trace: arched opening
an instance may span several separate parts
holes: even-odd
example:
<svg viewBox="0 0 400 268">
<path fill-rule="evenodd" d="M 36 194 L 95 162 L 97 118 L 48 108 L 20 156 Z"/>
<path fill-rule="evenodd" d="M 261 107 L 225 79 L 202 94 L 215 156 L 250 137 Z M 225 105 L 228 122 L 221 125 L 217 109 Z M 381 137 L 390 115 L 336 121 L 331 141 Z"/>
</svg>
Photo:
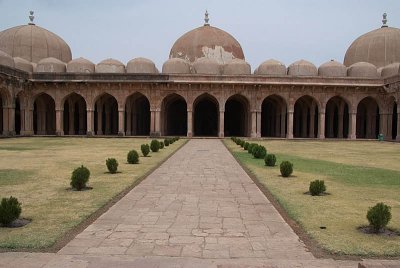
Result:
<svg viewBox="0 0 400 268">
<path fill-rule="evenodd" d="M 0 135 L 4 134 L 3 133 L 3 128 L 4 130 L 3 125 L 3 98 L 0 93 Z"/>
<path fill-rule="evenodd" d="M 56 132 L 55 125 L 56 121 L 55 110 L 55 103 L 52 97 L 45 93 L 43 93 L 36 98 L 34 102 L 33 121 L 34 135 L 55 135 L 55 130 Z"/>
<path fill-rule="evenodd" d="M 162 109 L 162 127 L 164 135 L 173 136 L 187 136 L 187 104 L 183 97 L 177 94 L 172 94 L 168 96 L 163 100 Z"/>
<path fill-rule="evenodd" d="M 238 95 L 234 95 L 229 98 L 225 103 L 224 124 L 224 136 L 237 136 L 241 137 L 249 135 L 249 104 L 246 98 L 242 96 Z"/>
<path fill-rule="evenodd" d="M 335 96 L 328 101 L 326 106 L 325 125 L 325 136 L 328 138 L 347 138 L 349 131 L 349 109 L 348 105 L 344 99 L 338 96 Z"/>
<path fill-rule="evenodd" d="M 15 101 L 15 119 L 14 117 L 15 123 L 14 121 L 15 131 L 16 135 L 20 135 L 21 133 L 21 109 L 19 97 L 17 97 Z"/>
<path fill-rule="evenodd" d="M 276 95 L 272 95 L 264 99 L 262 104 L 261 123 L 261 136 L 264 137 L 282 137 L 282 138 L 286 137 L 287 127 L 286 128 L 287 112 L 287 106 L 285 100 L 281 97 Z"/>
<path fill-rule="evenodd" d="M 83 97 L 75 93 L 73 93 L 67 97 L 64 102 L 63 123 L 64 135 L 85 135 L 87 131 L 86 103 Z"/>
<path fill-rule="evenodd" d="M 398 120 L 397 105 L 396 101 L 395 103 L 394 101 L 392 116 L 392 130 L 391 135 L 393 140 L 395 140 L 398 134 L 397 124 Z"/>
<path fill-rule="evenodd" d="M 379 107 L 375 99 L 371 97 L 366 97 L 358 104 L 357 111 L 357 127 L 356 132 L 357 138 L 376 139 L 379 133 L 380 116 L 379 115 Z"/>
<path fill-rule="evenodd" d="M 107 93 L 98 98 L 95 104 L 94 123 L 94 129 L 97 135 L 118 135 L 118 104 L 116 99 L 112 96 Z"/>
<path fill-rule="evenodd" d="M 313 97 L 307 96 L 303 96 L 296 101 L 294 108 L 294 122 L 293 131 L 294 137 L 301 138 L 316 138 L 318 134 L 318 107 L 317 103 Z"/>
<path fill-rule="evenodd" d="M 126 119 L 125 125 L 126 127 L 125 132 L 127 136 L 148 136 L 150 133 L 150 104 L 147 98 L 143 94 L 139 93 L 135 93 L 127 98 L 125 108 L 125 121 Z"/>
<path fill-rule="evenodd" d="M 218 136 L 219 108 L 218 102 L 215 98 L 208 94 L 203 94 L 195 100 L 193 105 L 194 109 L 194 115 L 193 113 L 194 121 L 194 136 Z"/>
</svg>

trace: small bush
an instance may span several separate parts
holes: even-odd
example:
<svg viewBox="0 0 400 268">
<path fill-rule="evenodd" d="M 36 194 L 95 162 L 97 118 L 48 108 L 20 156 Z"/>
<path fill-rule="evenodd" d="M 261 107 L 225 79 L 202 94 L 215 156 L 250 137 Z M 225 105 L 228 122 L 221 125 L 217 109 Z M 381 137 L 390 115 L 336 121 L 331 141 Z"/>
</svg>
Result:
<svg viewBox="0 0 400 268">
<path fill-rule="evenodd" d="M 72 173 L 70 185 L 75 189 L 79 191 L 80 191 L 85 188 L 90 176 L 90 172 L 87 168 L 82 165 L 82 166 L 75 169 Z"/>
<path fill-rule="evenodd" d="M 147 144 L 142 144 L 141 147 L 141 151 L 144 157 L 148 156 L 148 155 L 150 152 L 150 146 Z"/>
<path fill-rule="evenodd" d="M 22 210 L 21 208 L 21 204 L 18 200 L 18 199 L 11 196 L 10 198 L 4 198 L 1 200 L 0 207 L 0 223 L 4 226 L 8 226 L 10 223 L 19 218 L 20 215 Z"/>
<path fill-rule="evenodd" d="M 118 163 L 116 159 L 114 158 L 108 158 L 106 161 L 106 165 L 110 173 L 113 174 L 117 172 L 118 167 Z"/>
<path fill-rule="evenodd" d="M 309 190 L 312 196 L 316 196 L 320 195 L 326 191 L 326 187 L 324 181 L 322 180 L 316 180 L 311 182 L 310 181 Z"/>
<path fill-rule="evenodd" d="M 247 142 L 246 141 L 243 148 L 246 150 L 248 150 L 249 143 Z"/>
<path fill-rule="evenodd" d="M 253 154 L 253 148 L 258 145 L 255 143 L 251 143 L 250 145 L 249 143 L 248 149 L 248 153 Z"/>
<path fill-rule="evenodd" d="M 152 140 L 150 146 L 151 151 L 154 152 L 158 152 L 160 148 L 160 142 L 157 140 Z"/>
<path fill-rule="evenodd" d="M 166 147 L 170 145 L 170 143 L 169 139 L 164 139 L 164 144 Z"/>
<path fill-rule="evenodd" d="M 243 140 L 240 141 L 240 145 L 243 149 L 245 142 L 244 140 Z"/>
<path fill-rule="evenodd" d="M 275 166 L 276 160 L 276 156 L 273 154 L 267 154 L 264 159 L 265 163 L 266 166 L 270 166 L 271 167 Z"/>
<path fill-rule="evenodd" d="M 240 146 L 242 141 L 239 137 L 236 141 L 236 144 Z"/>
<path fill-rule="evenodd" d="M 164 142 L 163 141 L 159 142 L 160 144 L 160 149 L 163 149 L 164 147 Z"/>
<path fill-rule="evenodd" d="M 173 138 L 170 138 L 169 141 L 170 144 L 173 144 L 175 142 Z"/>
<path fill-rule="evenodd" d="M 253 147 L 252 153 L 255 158 L 260 159 L 264 159 L 267 154 L 267 151 L 265 147 L 260 145 L 256 145 L 258 146 Z"/>
<path fill-rule="evenodd" d="M 139 163 L 139 155 L 136 150 L 132 150 L 128 153 L 127 158 L 127 162 L 130 164 L 135 164 Z"/>
<path fill-rule="evenodd" d="M 384 229 L 387 225 L 391 219 L 391 207 L 388 206 L 383 203 L 378 203 L 373 207 L 369 208 L 369 209 L 367 213 L 367 218 L 371 227 L 372 227 L 373 231 L 377 233 Z"/>
<path fill-rule="evenodd" d="M 293 164 L 291 162 L 287 161 L 283 161 L 280 165 L 280 171 L 282 176 L 285 177 L 289 177 L 293 172 Z"/>
</svg>

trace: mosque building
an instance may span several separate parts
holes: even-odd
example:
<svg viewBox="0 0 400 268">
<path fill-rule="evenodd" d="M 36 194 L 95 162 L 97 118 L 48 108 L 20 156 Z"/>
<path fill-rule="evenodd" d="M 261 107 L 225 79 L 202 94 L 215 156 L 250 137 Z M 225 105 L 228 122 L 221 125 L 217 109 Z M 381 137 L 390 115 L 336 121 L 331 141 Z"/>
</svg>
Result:
<svg viewBox="0 0 400 268">
<path fill-rule="evenodd" d="M 33 23 L 34 17 L 31 11 L 31 23 L 0 31 L 0 133 L 4 136 L 59 135 L 75 135 L 166 136 L 203 136 L 220 137 L 231 136 L 297 138 L 376 139 L 380 133 L 387 140 L 400 140 L 400 33 L 400 29 L 388 26 L 385 13 L 382 27 L 362 35 L 353 42 L 346 52 L 343 64 L 332 59 L 318 67 L 306 60 L 296 61 L 287 67 L 277 60 L 269 59 L 265 61 L 252 72 L 251 67 L 245 60 L 245 55 L 239 42 L 227 32 L 210 25 L 207 12 L 204 25 L 182 35 L 173 45 L 168 59 L 159 71 L 151 60 L 143 58 L 132 59 L 126 65 L 115 59 L 106 59 L 96 64 L 84 58 L 72 58 L 71 49 L 61 37 Z"/>
</svg>

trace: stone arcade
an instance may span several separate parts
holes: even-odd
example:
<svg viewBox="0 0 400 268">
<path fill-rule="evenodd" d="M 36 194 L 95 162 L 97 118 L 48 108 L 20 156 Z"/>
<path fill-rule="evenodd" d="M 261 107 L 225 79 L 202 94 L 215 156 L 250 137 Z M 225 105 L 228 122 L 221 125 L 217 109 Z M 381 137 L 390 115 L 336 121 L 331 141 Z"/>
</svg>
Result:
<svg viewBox="0 0 400 268">
<path fill-rule="evenodd" d="M 217 137 L 232 136 L 299 138 L 375 139 L 380 132 L 388 140 L 400 140 L 400 106 L 400 29 L 387 27 L 385 14 L 382 27 L 363 35 L 354 41 L 346 53 L 343 64 L 332 60 L 318 67 L 305 60 L 296 61 L 287 67 L 277 60 L 266 60 L 252 73 L 239 43 L 229 33 L 209 25 L 207 13 L 204 25 L 185 34 L 176 41 L 171 50 L 169 58 L 164 64 L 160 74 L 152 60 L 141 58 L 132 59 L 126 65 L 114 59 L 106 59 L 96 65 L 83 58 L 72 59 L 71 50 L 65 41 L 55 34 L 33 24 L 33 11 L 28 24 L 0 31 L 0 133 L 4 136 L 23 135 L 111 135 L 144 136 L 150 135 L 213 136 Z"/>
</svg>

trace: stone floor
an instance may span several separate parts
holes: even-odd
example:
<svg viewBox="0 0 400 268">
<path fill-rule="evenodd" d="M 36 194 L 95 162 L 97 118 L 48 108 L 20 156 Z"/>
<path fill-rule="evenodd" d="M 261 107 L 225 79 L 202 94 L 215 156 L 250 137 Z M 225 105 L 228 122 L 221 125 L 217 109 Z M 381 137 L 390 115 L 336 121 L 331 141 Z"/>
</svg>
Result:
<svg viewBox="0 0 400 268">
<path fill-rule="evenodd" d="M 357 267 L 358 261 L 335 261 L 331 259 L 316 259 L 252 181 L 219 140 L 213 139 L 195 139 L 188 143 L 140 184 L 56 254 L 44 253 L 0 253 L 0 267 L 183 267 Z M 374 265 L 386 265 L 386 267 L 400 267 L 400 261 L 374 261 Z"/>
</svg>

